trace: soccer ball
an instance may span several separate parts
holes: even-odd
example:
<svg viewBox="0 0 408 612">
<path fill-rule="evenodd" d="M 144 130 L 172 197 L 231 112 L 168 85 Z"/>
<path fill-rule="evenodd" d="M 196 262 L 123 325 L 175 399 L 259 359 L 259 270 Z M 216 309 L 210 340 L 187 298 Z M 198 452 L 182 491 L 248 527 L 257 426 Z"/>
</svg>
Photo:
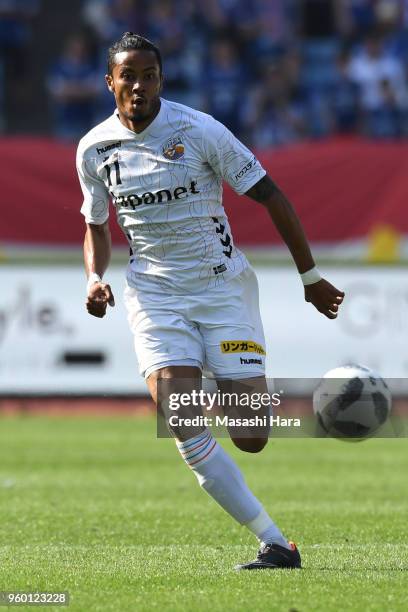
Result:
<svg viewBox="0 0 408 612">
<path fill-rule="evenodd" d="M 390 390 L 384 380 L 376 373 L 367 367 L 359 365 L 347 365 L 330 370 L 325 374 L 313 395 L 313 409 L 318 421 L 318 433 L 325 434 L 337 438 L 360 440 L 373 436 L 385 422 L 390 414 L 392 401 Z"/>
</svg>

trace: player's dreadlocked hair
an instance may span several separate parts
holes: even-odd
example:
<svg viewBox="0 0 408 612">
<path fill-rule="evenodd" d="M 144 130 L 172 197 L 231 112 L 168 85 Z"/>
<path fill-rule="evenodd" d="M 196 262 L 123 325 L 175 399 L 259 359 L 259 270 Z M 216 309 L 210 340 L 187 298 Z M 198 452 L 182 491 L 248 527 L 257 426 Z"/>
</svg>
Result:
<svg viewBox="0 0 408 612">
<path fill-rule="evenodd" d="M 160 70 L 160 74 L 162 71 L 162 58 L 159 50 L 152 42 L 145 38 L 132 32 L 127 32 L 123 34 L 122 38 L 114 43 L 108 50 L 108 73 L 111 74 L 115 63 L 115 55 L 120 52 L 132 50 L 138 50 L 140 49 L 153 51 L 156 55 Z"/>
</svg>

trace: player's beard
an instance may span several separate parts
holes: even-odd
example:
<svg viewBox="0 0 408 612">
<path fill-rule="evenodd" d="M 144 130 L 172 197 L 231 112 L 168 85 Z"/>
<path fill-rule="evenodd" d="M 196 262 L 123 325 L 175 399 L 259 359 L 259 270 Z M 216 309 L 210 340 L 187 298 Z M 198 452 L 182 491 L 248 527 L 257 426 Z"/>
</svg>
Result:
<svg viewBox="0 0 408 612">
<path fill-rule="evenodd" d="M 137 112 L 133 111 L 132 112 L 127 114 L 126 117 L 131 121 L 136 122 L 140 122 L 147 119 L 150 115 L 149 111 L 144 111 L 146 112 L 141 111 Z"/>
<path fill-rule="evenodd" d="M 128 119 L 135 122 L 139 122 L 147 120 L 151 117 L 153 118 L 157 113 L 158 109 L 160 105 L 160 98 L 156 97 L 149 102 L 144 105 L 143 104 L 144 108 L 140 109 L 140 110 L 132 108 L 131 109 L 127 116 Z"/>
</svg>

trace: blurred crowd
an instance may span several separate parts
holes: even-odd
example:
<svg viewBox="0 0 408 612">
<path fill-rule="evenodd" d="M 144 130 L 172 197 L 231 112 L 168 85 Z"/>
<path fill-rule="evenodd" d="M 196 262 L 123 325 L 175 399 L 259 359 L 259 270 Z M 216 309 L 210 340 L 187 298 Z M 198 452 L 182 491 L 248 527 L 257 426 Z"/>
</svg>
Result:
<svg viewBox="0 0 408 612">
<path fill-rule="evenodd" d="M 109 45 L 127 30 L 145 35 L 158 45 L 163 55 L 165 79 L 164 97 L 211 113 L 248 144 L 255 147 L 275 147 L 307 139 L 339 134 L 359 133 L 374 138 L 399 138 L 408 136 L 408 0 L 83 0 L 77 30 L 64 40 L 60 55 L 47 69 L 46 80 L 55 135 L 65 140 L 76 140 L 95 124 L 113 111 L 113 100 L 105 86 L 103 76 L 106 71 L 106 52 Z M 29 17 L 40 8 L 38 0 L 0 0 L 0 44 L 2 53 L 11 46 L 23 49 L 29 39 Z"/>
<path fill-rule="evenodd" d="M 5 119 L 4 114 L 5 92 L 7 82 L 11 80 L 13 83 L 13 89 L 18 88 L 20 81 L 14 77 L 18 70 L 22 75 L 27 69 L 27 63 L 24 57 L 26 51 L 31 41 L 31 19 L 39 12 L 40 6 L 40 0 L 0 0 L 0 133 L 4 128 Z"/>
</svg>

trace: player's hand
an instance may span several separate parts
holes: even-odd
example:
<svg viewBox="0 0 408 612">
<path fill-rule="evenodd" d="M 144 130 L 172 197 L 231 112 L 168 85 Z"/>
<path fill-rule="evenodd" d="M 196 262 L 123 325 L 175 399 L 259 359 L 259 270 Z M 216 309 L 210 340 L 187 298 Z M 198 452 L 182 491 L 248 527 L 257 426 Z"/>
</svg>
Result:
<svg viewBox="0 0 408 612">
<path fill-rule="evenodd" d="M 115 304 L 114 297 L 110 285 L 100 282 L 96 282 L 90 287 L 86 303 L 86 306 L 88 313 L 96 317 L 101 318 L 105 316 L 108 303 L 112 308 Z"/>
<path fill-rule="evenodd" d="M 345 293 L 339 290 L 324 279 L 310 285 L 305 286 L 305 300 L 313 304 L 317 310 L 330 319 L 334 319 L 337 317 L 340 304 L 342 303 L 345 295 Z"/>
</svg>

